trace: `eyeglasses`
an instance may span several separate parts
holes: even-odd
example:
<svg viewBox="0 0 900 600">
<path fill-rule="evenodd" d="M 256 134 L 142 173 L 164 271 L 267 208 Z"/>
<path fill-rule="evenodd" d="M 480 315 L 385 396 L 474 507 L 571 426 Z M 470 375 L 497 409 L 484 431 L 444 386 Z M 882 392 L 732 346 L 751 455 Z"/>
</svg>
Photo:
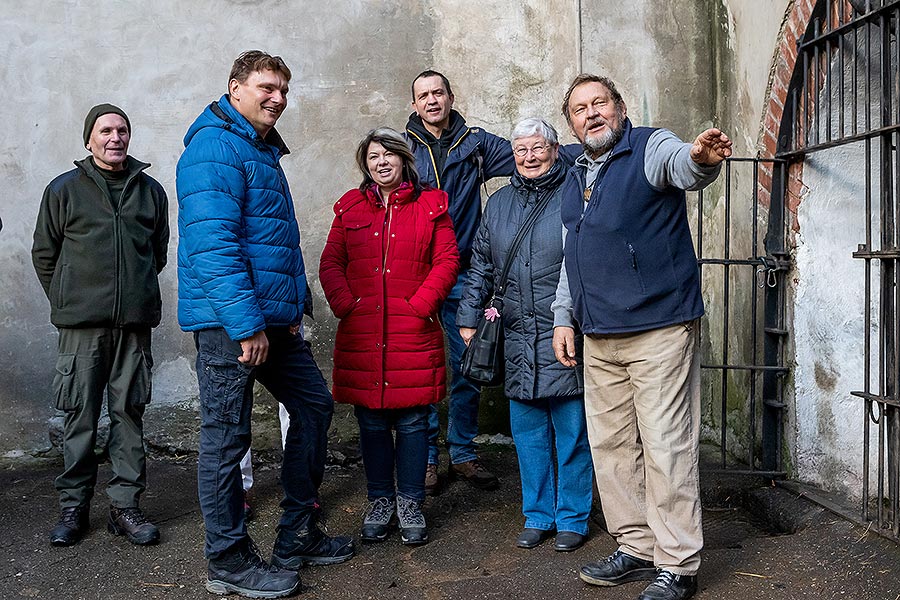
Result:
<svg viewBox="0 0 900 600">
<path fill-rule="evenodd" d="M 533 154 L 537 157 L 539 157 L 546 153 L 552 147 L 549 145 L 538 144 L 529 148 L 522 146 L 515 147 L 513 151 L 515 155 L 521 158 L 527 156 L 530 151 Z"/>
</svg>

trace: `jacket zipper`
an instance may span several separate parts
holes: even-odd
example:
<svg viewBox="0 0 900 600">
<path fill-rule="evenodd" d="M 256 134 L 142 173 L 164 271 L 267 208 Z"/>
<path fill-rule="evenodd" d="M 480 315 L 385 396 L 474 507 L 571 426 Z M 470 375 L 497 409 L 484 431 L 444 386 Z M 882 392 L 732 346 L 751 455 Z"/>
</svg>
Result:
<svg viewBox="0 0 900 600">
<path fill-rule="evenodd" d="M 581 215 L 575 229 L 575 242 L 574 246 L 575 252 L 575 264 L 579 264 L 580 246 L 581 241 L 580 230 L 582 224 L 590 201 L 585 205 L 583 198 L 578 198 L 582 205 Z M 580 266 L 577 271 L 577 277 L 579 286 L 581 290 L 582 303 L 584 312 L 587 317 L 587 322 L 593 326 L 594 324 L 589 312 L 588 303 L 585 299 L 586 295 L 581 269 Z M 581 188 L 584 188 L 586 184 L 586 177 L 580 177 Z M 594 190 L 592 188 L 592 196 Z"/>
<path fill-rule="evenodd" d="M 410 130 L 406 131 L 412 136 L 428 150 L 432 165 L 433 170 L 435 174 L 436 185 L 437 189 L 442 189 L 440 178 L 434 157 L 431 147 L 414 132 Z M 448 161 L 449 159 L 449 155 L 461 142 L 470 132 L 470 128 L 466 130 L 448 150 Z"/>
<path fill-rule="evenodd" d="M 122 204 L 125 200 L 129 188 L 140 173 L 140 170 L 130 176 L 123 187 L 119 200 L 118 205 L 113 206 L 114 216 L 115 263 L 115 279 L 116 283 L 114 296 L 113 315 L 113 322 L 122 327 L 121 304 L 122 288 L 125 282 L 121 281 L 121 276 L 123 269 L 121 264 L 122 256 L 121 213 Z M 109 198 L 111 203 L 113 198 Z"/>
<path fill-rule="evenodd" d="M 391 206 L 389 199 L 390 194 L 388 199 L 384 199 L 386 212 L 382 230 L 385 237 L 383 244 L 383 257 L 381 273 L 382 283 L 382 332 L 384 334 L 387 326 L 387 299 L 386 286 L 387 258 L 390 245 L 390 236 L 392 220 L 392 212 L 395 206 Z M 385 372 L 385 367 L 387 350 L 385 340 L 387 336 L 383 334 L 381 347 L 382 353 L 381 362 L 382 366 L 381 371 L 383 375 Z M 381 389 L 381 406 L 384 408 L 385 389 L 387 385 L 387 381 L 383 379 Z"/>
<path fill-rule="evenodd" d="M 428 150 L 432 165 L 433 170 L 435 174 L 436 186 L 437 189 L 441 189 L 440 175 L 437 169 L 433 154 L 429 145 L 423 140 L 415 133 L 413 131 L 407 130 L 409 134 L 413 137 Z"/>
</svg>

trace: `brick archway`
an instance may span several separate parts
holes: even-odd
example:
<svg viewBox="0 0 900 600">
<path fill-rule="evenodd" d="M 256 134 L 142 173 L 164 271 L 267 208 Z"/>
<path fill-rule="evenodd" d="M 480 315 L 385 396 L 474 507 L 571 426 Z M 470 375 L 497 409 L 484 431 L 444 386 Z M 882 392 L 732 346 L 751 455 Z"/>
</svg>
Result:
<svg viewBox="0 0 900 600">
<path fill-rule="evenodd" d="M 787 8 L 778 46 L 774 55 L 773 65 L 770 75 L 768 99 L 766 103 L 758 144 L 759 148 L 758 157 L 766 159 L 775 158 L 778 146 L 778 138 L 788 92 L 798 56 L 797 46 L 807 29 L 817 0 L 794 0 Z M 794 231 L 799 230 L 797 211 L 806 189 L 802 182 L 803 162 L 798 160 L 789 166 L 787 175 L 788 179 L 786 206 L 788 212 L 791 216 L 791 226 Z M 759 201 L 764 207 L 769 207 L 772 185 L 772 165 L 768 163 L 761 163 L 759 174 Z"/>
</svg>

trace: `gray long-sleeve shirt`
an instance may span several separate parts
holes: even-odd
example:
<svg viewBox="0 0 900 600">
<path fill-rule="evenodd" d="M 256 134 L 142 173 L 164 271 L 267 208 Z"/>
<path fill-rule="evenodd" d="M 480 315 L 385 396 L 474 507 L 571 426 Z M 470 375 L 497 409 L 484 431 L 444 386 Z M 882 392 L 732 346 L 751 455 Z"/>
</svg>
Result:
<svg viewBox="0 0 900 600">
<path fill-rule="evenodd" d="M 706 166 L 695 163 L 690 156 L 691 143 L 684 142 L 668 129 L 658 129 L 650 135 L 645 151 L 644 165 L 645 175 L 651 186 L 661 190 L 670 186 L 690 191 L 703 189 L 718 177 L 722 165 Z M 554 327 L 565 326 L 574 328 L 573 304 L 564 261 L 563 260 L 555 299 L 551 306 L 554 316 Z M 610 155 L 610 151 L 593 160 L 585 153 L 575 161 L 576 166 L 585 169 L 587 187 L 592 189 L 601 168 Z M 563 225 L 562 232 L 564 247 L 567 230 Z"/>
</svg>

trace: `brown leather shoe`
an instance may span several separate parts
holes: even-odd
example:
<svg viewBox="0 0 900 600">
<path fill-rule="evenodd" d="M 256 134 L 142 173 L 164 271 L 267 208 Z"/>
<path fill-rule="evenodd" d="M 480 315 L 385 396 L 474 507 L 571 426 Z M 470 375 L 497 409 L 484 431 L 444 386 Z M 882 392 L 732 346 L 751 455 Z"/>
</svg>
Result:
<svg viewBox="0 0 900 600">
<path fill-rule="evenodd" d="M 496 489 L 499 485 L 499 481 L 497 477 L 483 467 L 477 459 L 457 464 L 451 464 L 449 471 L 449 475 L 467 480 L 474 487 L 484 490 L 491 490 Z"/>
<path fill-rule="evenodd" d="M 109 532 L 118 535 L 125 535 L 131 543 L 139 545 L 149 545 L 159 542 L 160 536 L 158 528 L 146 518 L 141 510 L 137 507 L 119 508 L 111 506 L 107 526 Z"/>
<path fill-rule="evenodd" d="M 424 484 L 424 490 L 426 495 L 431 496 L 437 496 L 439 489 L 439 482 L 437 470 L 439 465 L 427 463 Z"/>
</svg>

